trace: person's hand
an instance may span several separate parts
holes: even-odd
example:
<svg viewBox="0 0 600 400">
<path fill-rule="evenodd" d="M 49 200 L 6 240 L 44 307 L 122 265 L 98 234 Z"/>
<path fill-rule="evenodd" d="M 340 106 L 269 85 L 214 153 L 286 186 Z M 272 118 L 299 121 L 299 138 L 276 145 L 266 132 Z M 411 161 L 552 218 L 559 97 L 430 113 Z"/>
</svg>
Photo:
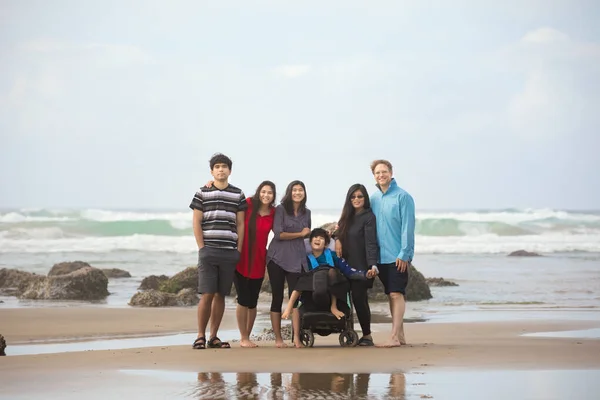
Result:
<svg viewBox="0 0 600 400">
<path fill-rule="evenodd" d="M 308 227 L 306 227 L 301 231 L 302 237 L 306 237 L 306 236 L 310 235 L 311 231 Z"/>
<path fill-rule="evenodd" d="M 403 273 L 404 272 L 406 271 L 408 266 L 408 262 L 400 259 L 396 259 L 396 266 L 398 271 Z"/>
<path fill-rule="evenodd" d="M 205 187 L 209 188 L 212 187 L 212 186 L 214 182 L 213 180 L 209 180 L 205 185 Z"/>
<path fill-rule="evenodd" d="M 336 240 L 335 243 L 335 250 L 336 254 L 340 259 L 342 256 L 342 245 L 340 241 L 341 240 Z"/>
<path fill-rule="evenodd" d="M 366 272 L 366 276 L 369 280 L 370 279 L 374 278 L 374 272 L 373 270 L 369 270 Z"/>
</svg>

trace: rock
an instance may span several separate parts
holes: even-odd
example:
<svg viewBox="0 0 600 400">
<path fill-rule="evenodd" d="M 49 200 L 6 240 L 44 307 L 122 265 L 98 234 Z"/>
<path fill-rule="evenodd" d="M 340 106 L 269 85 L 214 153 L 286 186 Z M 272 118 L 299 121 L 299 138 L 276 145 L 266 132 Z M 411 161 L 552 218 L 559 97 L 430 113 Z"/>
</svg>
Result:
<svg viewBox="0 0 600 400">
<path fill-rule="evenodd" d="M 197 305 L 199 301 L 199 297 L 195 289 L 187 288 L 181 290 L 176 296 L 176 302 L 178 306 L 193 306 Z"/>
<path fill-rule="evenodd" d="M 174 294 L 178 292 L 183 289 L 188 288 L 192 289 L 197 292 L 198 278 L 198 269 L 195 265 L 187 268 L 165 281 L 160 284 L 159 289 L 160 291 Z"/>
<path fill-rule="evenodd" d="M 174 294 L 163 292 L 153 289 L 152 289 L 134 294 L 129 303 L 130 306 L 157 307 L 161 307 L 172 306 L 176 305 L 176 299 Z"/>
<path fill-rule="evenodd" d="M 14 269 L 10 269 L 4 268 L 0 270 L 0 294 L 7 296 L 16 296 L 19 294 L 23 287 L 27 286 L 29 282 L 35 279 L 43 278 L 42 276 L 27 272 Z"/>
<path fill-rule="evenodd" d="M 103 272 L 99 269 L 91 267 L 84 267 L 68 274 L 45 277 L 39 277 L 36 279 L 31 279 L 26 286 L 22 287 L 18 297 L 24 299 L 47 300 L 101 300 L 110 294 L 107 289 L 108 283 L 108 279 Z"/>
<path fill-rule="evenodd" d="M 141 283 L 138 289 L 141 290 L 149 290 L 151 289 L 158 290 L 161 284 L 169 279 L 169 277 L 165 275 L 161 275 L 159 276 L 155 275 L 151 275 L 149 276 L 144 278 Z"/>
<path fill-rule="evenodd" d="M 418 301 L 431 299 L 432 297 L 430 289 L 423 275 L 412 265 L 409 266 L 409 279 L 406 291 L 406 301 Z M 383 301 L 388 301 L 387 295 L 385 295 L 383 285 L 379 278 L 375 278 L 373 288 L 368 291 L 369 299 L 374 302 Z"/>
<path fill-rule="evenodd" d="M 272 328 L 266 328 L 258 335 L 251 335 L 251 341 L 275 341 L 275 336 Z M 281 334 L 283 340 L 292 340 L 292 331 L 291 324 L 281 325 Z"/>
<path fill-rule="evenodd" d="M 334 232 L 337 224 L 337 222 L 331 222 L 322 225 L 319 227 L 331 233 Z"/>
<path fill-rule="evenodd" d="M 19 288 L 0 288 L 0 295 L 5 296 L 17 296 L 19 292 Z"/>
<path fill-rule="evenodd" d="M 426 278 L 426 281 L 429 286 L 443 287 L 452 286 L 460 286 L 454 282 L 443 279 L 445 278 L 438 277 L 440 278 Z"/>
<path fill-rule="evenodd" d="M 6 356 L 5 350 L 7 346 L 6 343 L 5 338 L 0 333 L 0 356 Z"/>
<path fill-rule="evenodd" d="M 540 254 L 533 252 L 529 252 L 525 250 L 519 250 L 512 252 L 507 256 L 526 257 L 532 257 L 541 256 Z"/>
<path fill-rule="evenodd" d="M 135 293 L 128 304 L 132 306 L 149 307 L 161 307 L 184 306 L 193 306 L 198 304 L 199 299 L 197 294 L 193 289 L 188 288 L 186 289 L 182 289 L 178 294 L 163 292 L 153 289 Z"/>
<path fill-rule="evenodd" d="M 81 261 L 75 261 L 73 262 L 66 262 L 58 263 L 53 266 L 48 273 L 48 276 L 52 276 L 65 275 L 86 267 L 91 267 L 91 265 L 85 262 Z"/>
<path fill-rule="evenodd" d="M 130 278 L 131 274 L 127 271 L 121 269 L 115 268 L 111 268 L 109 269 L 101 269 L 107 277 L 108 278 Z"/>
</svg>

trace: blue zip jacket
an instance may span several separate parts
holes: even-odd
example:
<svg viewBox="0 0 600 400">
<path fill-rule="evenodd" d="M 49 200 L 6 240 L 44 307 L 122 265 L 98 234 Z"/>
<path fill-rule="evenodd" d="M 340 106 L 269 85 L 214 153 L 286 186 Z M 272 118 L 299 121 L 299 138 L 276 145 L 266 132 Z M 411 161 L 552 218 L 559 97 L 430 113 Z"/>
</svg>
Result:
<svg viewBox="0 0 600 400">
<path fill-rule="evenodd" d="M 406 261 L 412 261 L 414 254 L 415 230 L 415 207 L 413 198 L 410 194 L 398 186 L 393 177 L 386 193 L 382 192 L 377 184 L 378 189 L 370 198 L 372 210 L 376 217 L 377 229 L 377 236 L 380 249 L 380 258 L 379 262 L 383 264 L 391 263 L 395 263 L 397 258 Z"/>
<path fill-rule="evenodd" d="M 335 268 L 339 269 L 346 278 L 351 279 L 359 279 L 366 278 L 366 271 L 357 270 L 348 265 L 348 263 L 342 258 L 338 258 L 336 254 L 329 249 L 327 247 L 319 257 L 315 257 L 312 253 L 307 255 L 309 262 L 311 270 L 316 268 L 322 265 L 328 265 Z"/>
</svg>

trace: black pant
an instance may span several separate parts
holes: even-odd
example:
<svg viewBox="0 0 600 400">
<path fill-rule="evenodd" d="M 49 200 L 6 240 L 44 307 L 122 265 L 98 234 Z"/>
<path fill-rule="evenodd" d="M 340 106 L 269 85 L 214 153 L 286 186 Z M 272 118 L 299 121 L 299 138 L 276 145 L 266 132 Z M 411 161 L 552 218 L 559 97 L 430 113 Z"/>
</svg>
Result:
<svg viewBox="0 0 600 400">
<path fill-rule="evenodd" d="M 282 313 L 281 307 L 282 308 L 284 293 L 284 284 L 287 280 L 288 288 L 288 297 L 290 297 L 296 285 L 296 283 L 301 274 L 299 273 L 294 273 L 286 271 L 272 261 L 267 264 L 267 269 L 272 292 L 271 312 Z"/>
<path fill-rule="evenodd" d="M 365 281 L 351 281 L 352 299 L 358 320 L 360 324 L 363 336 L 370 335 L 371 333 L 371 314 L 368 299 L 368 287 Z"/>
</svg>

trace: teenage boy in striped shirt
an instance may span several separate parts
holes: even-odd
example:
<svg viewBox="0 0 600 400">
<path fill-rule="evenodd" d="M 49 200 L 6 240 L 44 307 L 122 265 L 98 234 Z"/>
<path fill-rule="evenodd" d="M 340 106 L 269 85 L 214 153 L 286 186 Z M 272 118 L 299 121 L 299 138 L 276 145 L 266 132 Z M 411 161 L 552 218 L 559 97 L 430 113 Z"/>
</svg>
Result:
<svg viewBox="0 0 600 400">
<path fill-rule="evenodd" d="M 199 251 L 198 272 L 198 292 L 201 296 L 197 311 L 198 327 L 198 336 L 193 345 L 193 349 L 216 348 L 230 348 L 229 343 L 221 341 L 217 336 L 225 307 L 225 299 L 230 293 L 236 267 L 242 248 L 244 229 L 244 216 L 247 205 L 243 191 L 228 182 L 232 167 L 232 160 L 225 155 L 218 153 L 211 158 L 209 163 L 214 182 L 210 187 L 201 187 L 194 196 L 190 206 L 193 211 L 193 231 Z M 210 339 L 206 341 L 206 329 L 210 319 Z"/>
</svg>

